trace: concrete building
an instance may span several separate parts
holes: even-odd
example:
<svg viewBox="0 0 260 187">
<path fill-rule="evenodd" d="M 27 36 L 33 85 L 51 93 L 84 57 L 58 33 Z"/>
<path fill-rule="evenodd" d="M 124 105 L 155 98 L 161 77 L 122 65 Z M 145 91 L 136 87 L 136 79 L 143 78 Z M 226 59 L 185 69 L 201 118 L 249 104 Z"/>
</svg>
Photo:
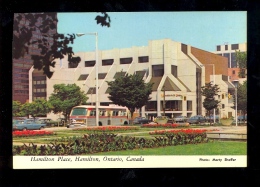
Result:
<svg viewBox="0 0 260 187">
<path fill-rule="evenodd" d="M 149 41 L 148 46 L 106 50 L 102 51 L 98 51 L 98 72 L 99 100 L 99 105 L 107 105 L 112 103 L 108 98 L 108 86 L 106 82 L 113 80 L 121 74 L 130 74 L 137 73 L 141 75 L 146 83 L 150 82 L 154 83 L 152 90 L 151 99 L 146 106 L 141 109 L 141 115 L 151 118 L 156 116 L 160 116 L 164 114 L 168 116 L 174 116 L 183 115 L 189 117 L 199 114 L 205 115 L 205 110 L 202 105 L 203 98 L 200 92 L 202 87 L 206 82 L 213 81 L 220 86 L 221 91 L 218 97 L 221 102 L 220 109 L 221 115 L 234 115 L 233 109 L 228 108 L 228 88 L 232 86 L 228 79 L 228 59 L 224 57 L 178 42 L 166 38 L 161 40 L 153 40 Z M 89 103 L 95 104 L 96 92 L 96 79 L 95 69 L 96 65 L 95 56 L 95 51 L 91 52 L 80 52 L 75 54 L 75 56 L 80 56 L 81 60 L 80 64 L 69 64 L 66 57 L 61 60 L 55 60 L 57 62 L 52 79 L 48 79 L 40 72 L 31 68 L 30 73 L 30 101 L 40 97 L 44 97 L 48 99 L 53 91 L 53 85 L 62 83 L 69 84 L 76 83 L 80 88 L 86 92 L 89 98 Z M 48 114 L 48 117 L 57 118 L 52 114 Z M 162 106 L 165 99 L 165 110 Z"/>
<path fill-rule="evenodd" d="M 228 59 L 228 74 L 230 81 L 237 80 L 239 79 L 239 77 L 238 75 L 240 70 L 238 65 L 236 61 L 235 54 L 236 51 L 245 52 L 247 51 L 247 43 L 241 43 L 239 44 L 231 44 L 217 45 L 216 47 L 216 51 L 212 52 L 214 53 L 225 57 Z"/>
</svg>

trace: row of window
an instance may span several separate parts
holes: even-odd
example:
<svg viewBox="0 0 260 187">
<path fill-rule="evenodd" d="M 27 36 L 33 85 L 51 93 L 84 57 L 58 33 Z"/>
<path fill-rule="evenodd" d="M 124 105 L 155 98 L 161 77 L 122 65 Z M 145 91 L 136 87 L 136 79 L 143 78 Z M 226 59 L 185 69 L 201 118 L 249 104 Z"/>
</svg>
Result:
<svg viewBox="0 0 260 187">
<path fill-rule="evenodd" d="M 46 88 L 42 88 L 40 89 L 34 89 L 32 90 L 36 93 L 37 91 L 37 93 L 42 92 L 46 92 Z"/>
<path fill-rule="evenodd" d="M 30 76 L 27 74 L 19 74 L 17 73 L 12 75 L 16 78 L 28 78 Z"/>
<path fill-rule="evenodd" d="M 13 85 L 13 88 L 18 89 L 28 89 L 29 87 L 29 85 Z"/>
<path fill-rule="evenodd" d="M 231 44 L 231 50 L 235 50 L 239 49 L 239 44 Z M 217 47 L 217 51 L 221 51 L 221 47 L 219 44 Z M 225 50 L 229 50 L 228 47 L 228 45 L 225 45 Z"/>
<path fill-rule="evenodd" d="M 33 81 L 33 84 L 36 85 L 42 84 L 46 84 L 46 80 L 39 80 L 37 81 Z"/>
<path fill-rule="evenodd" d="M 127 57 L 129 58 L 120 58 L 120 64 L 131 64 L 133 60 L 133 58 L 131 57 Z M 103 60 L 102 61 L 102 66 L 108 66 L 113 64 L 114 60 L 115 59 L 105 59 Z M 138 57 L 138 63 L 148 63 L 149 61 L 149 57 L 147 56 L 140 56 L 142 57 Z M 95 66 L 96 61 L 94 60 L 90 60 L 92 61 L 85 61 L 85 67 L 91 67 Z"/>
<path fill-rule="evenodd" d="M 19 94 L 29 94 L 29 91 L 27 90 L 14 90 L 14 93 Z"/>
<path fill-rule="evenodd" d="M 28 79 L 24 80 L 20 79 L 14 79 L 14 82 L 17 83 L 27 83 L 28 84 L 29 83 Z"/>
</svg>

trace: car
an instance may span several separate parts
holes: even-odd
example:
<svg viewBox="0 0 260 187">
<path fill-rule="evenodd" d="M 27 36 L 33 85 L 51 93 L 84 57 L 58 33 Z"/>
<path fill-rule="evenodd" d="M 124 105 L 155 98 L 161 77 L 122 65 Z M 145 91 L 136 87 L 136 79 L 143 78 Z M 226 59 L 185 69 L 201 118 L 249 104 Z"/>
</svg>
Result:
<svg viewBox="0 0 260 187">
<path fill-rule="evenodd" d="M 238 118 L 237 118 L 239 122 L 246 121 L 247 121 L 247 115 L 243 116 L 245 115 L 240 115 L 242 116 L 238 116 Z"/>
<path fill-rule="evenodd" d="M 187 121 L 189 124 L 199 124 L 204 123 L 208 120 L 203 116 L 201 115 L 198 115 L 190 117 Z"/>
<path fill-rule="evenodd" d="M 49 118 L 39 118 L 38 120 L 42 122 L 40 123 L 46 123 L 47 126 L 51 126 L 51 127 L 60 125 L 58 123 L 60 122 L 56 121 L 55 121 Z"/>
<path fill-rule="evenodd" d="M 177 122 L 187 122 L 187 117 L 185 116 L 178 116 L 174 118 L 174 121 Z"/>
<path fill-rule="evenodd" d="M 207 122 L 214 122 L 214 117 L 212 114 L 211 116 L 207 116 L 205 117 L 207 120 Z M 215 115 L 215 122 L 219 122 L 219 115 Z"/>
<path fill-rule="evenodd" d="M 42 121 L 31 119 L 28 119 L 24 120 L 13 120 L 13 130 L 24 130 L 22 131 L 29 130 L 40 130 L 46 127 L 46 124 L 41 122 Z"/>
<path fill-rule="evenodd" d="M 155 123 L 162 124 L 169 123 L 173 123 L 173 120 L 167 116 L 157 116 L 154 120 Z"/>
<path fill-rule="evenodd" d="M 150 122 L 152 121 L 144 117 L 136 117 L 133 121 L 134 124 L 145 124 Z"/>
</svg>

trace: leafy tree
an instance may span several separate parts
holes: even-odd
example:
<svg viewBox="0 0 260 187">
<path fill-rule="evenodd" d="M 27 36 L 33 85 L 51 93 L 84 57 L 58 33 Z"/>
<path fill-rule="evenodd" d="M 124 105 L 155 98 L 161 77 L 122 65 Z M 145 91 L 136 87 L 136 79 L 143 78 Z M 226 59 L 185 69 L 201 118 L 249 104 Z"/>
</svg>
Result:
<svg viewBox="0 0 260 187">
<path fill-rule="evenodd" d="M 50 103 L 44 99 L 38 99 L 34 100 L 31 104 L 30 102 L 30 114 L 33 118 L 46 115 L 47 113 L 51 112 L 52 107 Z"/>
<path fill-rule="evenodd" d="M 33 62 L 34 68 L 39 70 L 43 70 L 44 74 L 50 79 L 54 73 L 50 70 L 51 67 L 55 67 L 55 59 L 60 59 L 64 58 L 64 55 L 68 55 L 68 60 L 70 64 L 77 64 L 81 61 L 80 57 L 73 57 L 74 53 L 72 47 L 69 47 L 70 42 L 72 45 L 75 38 L 75 34 L 68 34 L 66 35 L 57 33 L 51 34 L 54 29 L 56 29 L 56 25 L 58 21 L 55 13 L 16 13 L 14 17 L 13 34 L 13 42 L 12 51 L 14 59 L 18 59 L 23 56 L 27 53 L 28 55 L 30 45 L 37 45 L 40 50 L 40 55 L 31 55 Z M 98 15 L 95 19 L 97 23 L 102 25 L 100 26 L 105 26 L 110 27 L 110 18 L 107 13 L 101 11 L 102 15 Z M 33 32 L 41 33 L 41 38 L 37 38 L 33 37 Z M 50 43 L 48 38 L 54 38 Z M 22 22 L 27 24 L 19 24 Z"/>
<path fill-rule="evenodd" d="M 25 117 L 26 116 L 29 118 L 30 113 L 31 115 L 31 110 L 30 103 L 27 102 L 23 104 L 22 103 L 21 110 Z"/>
<path fill-rule="evenodd" d="M 247 61 L 247 53 L 245 52 L 236 51 L 235 54 L 236 61 L 240 69 L 239 73 L 239 77 L 244 78 L 246 77 Z"/>
<path fill-rule="evenodd" d="M 204 103 L 203 101 L 203 106 L 207 111 L 207 113 L 210 117 L 212 109 L 217 109 L 218 105 L 221 102 L 217 100 L 216 101 L 214 96 L 219 95 L 216 93 L 218 93 L 220 88 L 216 84 L 214 85 L 210 82 L 208 83 L 206 83 L 204 87 L 203 85 L 201 88 L 202 90 L 201 92 L 204 97 L 205 95 Z"/>
<path fill-rule="evenodd" d="M 246 81 L 242 84 L 238 84 L 237 90 L 237 110 L 242 110 L 242 112 L 244 116 L 244 118 L 247 113 L 247 81 Z M 236 100 L 234 99 L 236 99 L 234 96 L 233 99 L 234 107 L 232 108 L 235 108 L 236 104 Z"/>
<path fill-rule="evenodd" d="M 115 104 L 122 106 L 126 106 L 129 110 L 131 114 L 131 118 L 136 108 L 139 109 L 145 105 L 151 98 L 149 96 L 152 92 L 152 83 L 144 83 L 144 81 L 142 77 L 138 74 L 128 75 L 127 73 L 124 77 L 121 72 L 121 76 L 120 76 L 113 81 L 107 81 L 107 82 L 109 86 L 109 94 L 108 98 Z"/>
<path fill-rule="evenodd" d="M 50 97 L 49 96 L 49 100 L 50 104 L 54 107 L 52 109 L 55 114 L 60 113 L 62 113 L 65 117 L 66 122 L 69 118 L 69 116 L 71 109 L 75 106 L 79 105 L 82 103 L 86 102 L 87 98 L 88 99 L 84 92 L 80 90 L 80 87 L 75 84 L 67 84 L 69 85 L 61 84 L 58 84 L 54 85 L 54 90 Z"/>
<path fill-rule="evenodd" d="M 12 104 L 12 109 L 13 117 L 20 117 L 24 116 L 24 114 L 21 109 L 22 105 L 20 101 L 13 101 Z"/>
</svg>

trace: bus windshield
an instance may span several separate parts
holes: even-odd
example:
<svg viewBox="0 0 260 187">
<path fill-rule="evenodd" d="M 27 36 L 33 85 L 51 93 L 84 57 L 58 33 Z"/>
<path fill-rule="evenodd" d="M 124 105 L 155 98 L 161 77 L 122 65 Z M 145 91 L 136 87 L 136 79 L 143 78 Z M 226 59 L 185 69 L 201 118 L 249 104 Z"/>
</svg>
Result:
<svg viewBox="0 0 260 187">
<path fill-rule="evenodd" d="M 86 115 L 87 113 L 87 109 L 85 108 L 74 108 L 71 115 Z"/>
</svg>

